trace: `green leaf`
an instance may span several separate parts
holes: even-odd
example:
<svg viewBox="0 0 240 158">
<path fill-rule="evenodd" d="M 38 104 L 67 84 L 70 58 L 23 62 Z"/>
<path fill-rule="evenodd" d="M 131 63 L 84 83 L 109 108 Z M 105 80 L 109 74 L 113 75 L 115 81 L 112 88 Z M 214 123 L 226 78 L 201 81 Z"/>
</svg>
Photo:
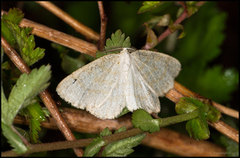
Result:
<svg viewBox="0 0 240 158">
<path fill-rule="evenodd" d="M 197 109 L 199 109 L 199 117 L 188 121 L 186 124 L 186 129 L 191 137 L 192 137 L 197 140 L 201 140 L 208 139 L 210 135 L 210 133 L 208 127 L 207 120 L 212 120 L 216 121 L 220 118 L 218 114 L 219 114 L 215 108 L 198 100 L 193 98 L 184 97 L 180 99 L 180 100 L 176 105 L 175 109 L 178 114 L 182 114 L 191 112 Z"/>
<path fill-rule="evenodd" d="M 125 47 L 129 47 L 131 46 L 130 39 L 128 36 L 125 40 L 125 34 L 121 32 L 120 28 L 119 30 L 116 31 L 114 35 L 113 33 L 111 36 L 111 39 L 107 39 L 105 49 L 106 51 L 101 52 L 97 52 L 96 57 L 98 58 L 107 54 L 115 54 L 120 52 L 118 51 L 114 51 L 115 50 L 113 49 Z M 112 51 L 110 50 L 114 50 Z"/>
<path fill-rule="evenodd" d="M 3 14 L 2 19 L 3 20 L 7 20 L 12 22 L 16 24 L 19 24 L 22 19 L 24 16 L 24 15 L 20 9 L 16 8 L 10 9 L 12 8 L 10 8 L 7 14 Z"/>
<path fill-rule="evenodd" d="M 211 122 L 215 122 L 219 120 L 221 116 L 221 113 L 215 108 L 211 105 L 210 106 L 211 102 L 207 103 L 203 103 L 203 102 L 193 98 L 183 97 L 177 102 L 177 103 L 175 107 L 176 113 L 179 114 L 183 114 L 191 112 L 197 109 L 199 109 L 203 112 L 205 113 L 205 118 L 206 120 Z"/>
<path fill-rule="evenodd" d="M 125 131 L 126 131 L 126 126 L 123 126 L 116 131 L 115 132 L 114 134 L 119 133 Z"/>
<path fill-rule="evenodd" d="M 2 119 L 1 124 L 1 126 L 3 135 L 7 138 L 10 145 L 14 148 L 13 150 L 17 152 L 19 154 L 25 153 L 28 149 L 27 148 L 24 144 L 19 136 L 14 132 L 13 131 L 9 125 L 4 123 Z"/>
<path fill-rule="evenodd" d="M 65 47 L 56 43 L 51 43 L 51 46 L 56 49 L 60 53 L 60 57 L 62 58 L 61 66 L 65 73 L 70 74 L 74 71 L 80 68 L 86 64 L 85 58 L 86 57 L 82 55 L 84 54 L 79 54 L 78 52 L 78 57 L 74 57 L 76 58 L 70 56 L 69 54 L 74 53 L 70 51 L 68 51 L 70 50 Z"/>
<path fill-rule="evenodd" d="M 28 111 L 30 114 L 32 118 L 29 121 L 30 129 L 31 133 L 30 134 L 31 140 L 33 143 L 37 143 L 38 142 L 37 138 L 38 140 L 38 132 L 41 130 L 40 125 L 41 127 L 41 122 L 46 120 L 45 116 L 40 105 L 38 103 L 34 103 L 34 104 L 27 106 Z"/>
<path fill-rule="evenodd" d="M 189 120 L 186 124 L 186 129 L 188 132 L 190 136 L 191 137 L 192 137 L 197 140 L 204 140 L 209 138 L 210 134 L 206 120 L 204 121 L 199 118 L 197 118 L 195 119 Z"/>
<path fill-rule="evenodd" d="M 39 70 L 35 69 L 33 69 L 29 75 L 25 73 L 21 75 L 16 84 L 11 91 L 8 101 L 8 105 L 2 105 L 2 111 L 6 114 L 2 115 L 2 119 L 10 125 L 12 124 L 13 120 L 20 109 L 24 107 L 24 104 L 28 102 L 40 92 L 47 88 L 49 84 L 50 83 L 46 83 L 50 78 L 51 75 L 50 66 L 44 66 L 44 65 L 39 68 Z"/>
<path fill-rule="evenodd" d="M 112 135 L 112 133 L 107 126 L 101 133 L 100 131 L 100 137 L 99 137 L 93 140 L 95 141 L 93 142 L 89 145 L 86 148 L 83 155 L 85 158 L 85 156 L 88 157 L 93 156 L 99 152 L 102 146 L 105 146 L 106 144 L 103 140 L 102 136 L 103 138 L 103 136 Z"/>
<path fill-rule="evenodd" d="M 133 123 L 134 127 L 138 127 L 139 128 L 143 131 L 149 131 L 150 133 L 155 132 L 160 130 L 159 124 L 161 121 L 161 119 L 153 119 L 150 114 L 145 111 L 146 110 L 139 109 L 135 111 L 132 116 L 132 125 Z"/>
<path fill-rule="evenodd" d="M 38 48 L 34 49 L 35 46 L 34 37 L 33 35 L 29 35 L 32 29 L 33 28 L 21 28 L 17 25 L 19 24 L 14 23 L 11 21 L 4 21 L 6 26 L 7 27 L 11 30 L 14 37 L 11 36 L 11 38 L 14 38 L 14 41 L 9 44 L 15 44 L 16 41 L 17 46 L 13 47 L 16 49 L 20 52 L 21 56 L 28 66 L 32 65 L 33 64 L 44 56 L 44 49 Z"/>
<path fill-rule="evenodd" d="M 143 1 L 143 6 L 139 8 L 141 9 L 138 10 L 138 14 L 148 11 L 150 11 L 156 8 L 162 4 L 164 2 L 156 1 L 145 1 L 144 3 Z"/>
<path fill-rule="evenodd" d="M 179 114 L 183 114 L 191 112 L 197 109 L 198 107 L 203 106 L 203 103 L 195 99 L 187 97 L 182 97 L 177 103 L 175 107 L 176 113 Z"/>
<path fill-rule="evenodd" d="M 83 157 L 92 157 L 99 152 L 102 146 L 103 146 L 107 144 L 103 141 L 103 138 L 98 138 L 94 140 L 94 142 L 87 146 L 84 152 Z"/>
<path fill-rule="evenodd" d="M 112 133 L 107 126 L 101 133 L 100 131 L 100 137 L 111 135 L 112 135 Z"/>
<path fill-rule="evenodd" d="M 206 116 L 206 120 L 212 122 L 217 122 L 221 117 L 221 113 L 215 108 L 211 105 L 206 105 L 209 107 L 209 111 L 208 111 Z"/>
<path fill-rule="evenodd" d="M 16 40 L 13 33 L 10 28 L 9 29 L 6 23 L 7 21 L 8 23 L 8 21 L 17 25 L 18 25 L 22 18 L 23 18 L 24 14 L 22 14 L 21 10 L 14 8 L 12 10 L 11 8 L 7 14 L 3 14 L 1 22 L 1 33 L 6 40 L 8 41 L 11 46 L 13 46 L 16 41 Z"/>
<path fill-rule="evenodd" d="M 105 157 L 106 156 L 110 157 L 111 156 L 126 156 L 128 155 L 134 151 L 134 150 L 130 148 L 132 148 L 140 144 L 142 139 L 144 139 L 146 135 L 146 134 L 144 133 L 131 137 L 121 140 L 108 144 L 105 148 L 101 156 Z"/>
</svg>

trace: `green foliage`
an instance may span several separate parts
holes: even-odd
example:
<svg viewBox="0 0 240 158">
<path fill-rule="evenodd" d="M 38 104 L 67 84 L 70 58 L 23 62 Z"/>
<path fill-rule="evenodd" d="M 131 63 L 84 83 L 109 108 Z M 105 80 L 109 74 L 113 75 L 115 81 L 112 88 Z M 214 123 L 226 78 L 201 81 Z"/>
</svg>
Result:
<svg viewBox="0 0 240 158">
<path fill-rule="evenodd" d="M 68 74 L 69 74 L 85 65 L 86 63 L 83 58 L 82 54 L 78 55 L 78 57 L 76 58 L 72 57 L 69 55 L 67 55 L 71 53 L 69 53 L 69 49 L 65 48 L 65 47 L 55 43 L 52 43 L 51 46 L 56 49 L 60 54 L 61 59 L 62 57 L 61 65 L 62 69 Z"/>
<path fill-rule="evenodd" d="M 97 52 L 96 57 L 98 58 L 107 54 L 114 54 L 119 53 L 119 51 L 115 51 L 112 49 L 125 47 L 129 47 L 131 46 L 130 39 L 128 36 L 125 40 L 125 34 L 121 32 L 120 28 L 119 30 L 116 31 L 114 35 L 113 33 L 111 36 L 111 39 L 107 39 L 106 42 L 105 50 L 108 51 L 112 51 L 107 53 Z"/>
<path fill-rule="evenodd" d="M 46 66 L 42 65 L 37 71 L 37 69 L 33 69 L 29 75 L 25 73 L 21 75 L 16 84 L 11 91 L 8 100 L 6 99 L 2 88 L 1 93 L 1 98 L 2 102 L 1 109 L 1 122 L 3 130 L 4 135 L 7 139 L 8 137 L 9 142 L 14 148 L 18 153 L 22 153 L 26 151 L 27 150 L 23 150 L 23 144 L 19 136 L 12 131 L 12 126 L 13 120 L 19 111 L 21 109 L 25 107 L 30 103 L 32 98 L 33 98 L 40 92 L 48 87 L 49 83 L 47 83 L 50 78 L 51 75 L 50 66 Z"/>
<path fill-rule="evenodd" d="M 106 145 L 106 143 L 104 142 L 102 137 L 98 137 L 100 138 L 97 138 L 93 140 L 95 142 L 93 142 L 89 145 L 87 146 L 84 152 L 83 157 L 92 157 L 99 152 L 102 146 Z"/>
<path fill-rule="evenodd" d="M 84 155 L 82 156 L 91 156 L 91 157 L 95 155 L 100 151 L 101 147 L 106 146 L 104 150 L 103 151 L 101 156 L 107 157 L 112 156 L 126 156 L 133 152 L 134 151 L 132 148 L 140 144 L 142 139 L 147 135 L 145 134 L 141 134 L 131 137 L 114 142 L 107 145 L 107 142 L 104 142 L 103 137 L 105 136 L 112 135 L 112 133 L 107 127 L 100 133 L 100 137 L 97 138 L 93 140 L 94 142 L 87 146 L 84 152 Z M 126 127 L 122 127 L 119 129 L 114 133 L 119 133 L 125 131 L 126 131 Z"/>
<path fill-rule="evenodd" d="M 135 111 L 132 116 L 132 125 L 133 123 L 134 127 L 137 127 L 144 131 L 147 131 L 151 133 L 155 132 L 160 130 L 159 123 L 163 120 L 159 119 L 153 119 L 150 114 L 145 111 L 146 110 L 139 109 Z"/>
<path fill-rule="evenodd" d="M 8 15 L 5 14 L 5 15 L 1 21 L 2 28 L 1 31 L 3 35 L 6 39 L 14 48 L 20 52 L 21 56 L 28 66 L 32 65 L 33 64 L 44 57 L 44 49 L 38 48 L 34 49 L 35 46 L 34 37 L 35 36 L 31 35 L 29 37 L 30 31 L 33 29 L 29 28 L 20 28 L 18 25 L 18 24 L 23 17 L 23 14 L 20 13 L 22 12 L 16 9 L 14 9 L 9 11 Z"/>
<path fill-rule="evenodd" d="M 107 145 L 104 150 L 101 156 L 107 157 L 120 156 L 126 156 L 130 154 L 135 151 L 132 148 L 140 144 L 142 139 L 144 139 L 146 135 L 147 134 L 144 133 L 131 137 L 114 142 Z"/>
<path fill-rule="evenodd" d="M 157 1 L 145 1 L 144 0 L 143 5 L 138 11 L 138 13 L 141 13 L 152 10 L 161 5 L 163 2 Z"/>
<path fill-rule="evenodd" d="M 25 153 L 28 149 L 24 144 L 19 136 L 12 130 L 11 126 L 6 124 L 6 123 L 2 121 L 1 124 L 2 132 L 4 136 L 8 139 L 8 143 L 14 148 L 13 150 L 20 154 Z"/>
<path fill-rule="evenodd" d="M 176 42 L 178 42 L 173 55 L 181 62 L 182 68 L 181 72 L 177 79 L 177 81 L 193 91 L 199 93 L 205 97 L 210 98 L 215 101 L 221 103 L 226 101 L 230 99 L 230 95 L 233 90 L 235 90 L 238 84 L 238 72 L 232 68 L 224 70 L 221 66 L 217 66 L 207 67 L 207 64 L 217 57 L 221 52 L 220 47 L 225 37 L 223 31 L 225 27 L 226 13 L 219 11 L 216 7 L 214 2 L 208 2 L 201 7 L 198 12 L 184 22 L 184 30 L 187 34 L 187 36 Z M 205 11 L 210 9 L 210 12 Z M 230 75 L 225 76 L 226 73 Z"/>
<path fill-rule="evenodd" d="M 42 110 L 42 107 L 37 103 L 33 103 L 35 104 L 32 104 L 28 106 L 27 105 L 27 109 L 29 113 L 32 118 L 31 117 L 29 121 L 30 129 L 30 136 L 31 140 L 33 143 L 37 143 L 38 141 L 38 133 L 41 129 L 40 126 L 41 124 L 39 123 L 46 120 L 45 115 Z"/>
<path fill-rule="evenodd" d="M 182 97 L 177 103 L 175 108 L 177 113 L 180 114 L 188 113 L 193 111 L 197 109 L 199 109 L 199 117 L 188 121 L 186 125 L 186 129 L 190 135 L 192 137 L 196 139 L 197 140 L 203 140 L 209 138 L 210 134 L 208 127 L 207 121 L 214 122 L 218 121 L 220 119 L 221 113 L 211 105 L 202 102 L 197 100 L 197 99 L 185 97 Z"/>
<path fill-rule="evenodd" d="M 8 14 L 4 14 L 2 15 L 1 26 L 1 33 L 10 44 L 11 45 L 15 45 L 13 44 L 17 41 L 16 40 L 14 37 L 14 35 L 10 28 L 9 29 L 6 23 L 7 22 L 11 22 L 17 25 L 19 24 L 24 15 L 21 10 L 14 8 L 9 10 Z"/>
</svg>

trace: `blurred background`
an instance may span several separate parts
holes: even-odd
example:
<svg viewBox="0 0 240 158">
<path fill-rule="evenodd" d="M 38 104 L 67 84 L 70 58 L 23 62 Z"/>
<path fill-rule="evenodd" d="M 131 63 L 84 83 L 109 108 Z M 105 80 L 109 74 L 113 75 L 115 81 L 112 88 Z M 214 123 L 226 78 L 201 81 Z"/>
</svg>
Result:
<svg viewBox="0 0 240 158">
<path fill-rule="evenodd" d="M 181 23 L 184 27 L 186 35 L 183 39 L 176 39 L 172 43 L 170 37 L 164 40 L 153 49 L 163 52 L 175 57 L 182 63 L 182 70 L 176 80 L 194 92 L 211 99 L 219 103 L 230 107 L 239 111 L 239 90 L 238 86 L 239 66 L 239 1 L 215 1 L 206 3 L 200 8 L 198 12 L 186 19 Z M 152 11 L 147 12 L 140 14 L 137 13 L 143 1 L 104 1 L 103 3 L 107 19 L 108 17 L 106 39 L 110 38 L 111 34 L 120 29 L 125 35 L 130 37 L 132 46 L 140 50 L 145 45 L 146 37 L 146 29 L 143 24 L 154 17 L 169 13 L 173 21 L 175 21 L 177 12 L 181 6 L 175 2 L 166 2 L 161 6 Z M 1 9 L 7 11 L 11 8 L 15 7 L 21 9 L 25 15 L 24 18 L 28 19 L 79 38 L 86 40 L 85 38 L 64 22 L 35 2 L 23 1 L 1 1 Z M 97 1 L 66 1 L 56 2 L 52 2 L 60 8 L 85 25 L 97 32 L 100 30 L 100 20 Z M 39 67 L 39 65 L 50 63 L 52 67 L 52 75 L 50 91 L 59 99 L 55 91 L 57 85 L 68 73 L 60 69 L 62 60 L 58 51 L 52 46 L 50 41 L 35 36 L 36 47 L 40 47 L 45 49 L 45 57 L 33 66 Z M 161 98 L 161 102 L 162 110 L 159 116 L 165 117 L 174 112 L 174 104 L 165 98 Z M 58 141 L 61 136 L 60 132 L 49 130 L 48 135 L 52 134 L 55 137 L 48 137 L 46 141 Z M 152 28 L 158 37 L 166 28 L 165 26 L 160 28 Z M 145 147 L 143 148 L 139 147 L 139 151 L 144 150 L 151 153 L 153 149 Z M 85 63 L 90 62 L 93 58 L 86 57 Z M 177 31 L 178 35 L 182 31 Z"/>
</svg>

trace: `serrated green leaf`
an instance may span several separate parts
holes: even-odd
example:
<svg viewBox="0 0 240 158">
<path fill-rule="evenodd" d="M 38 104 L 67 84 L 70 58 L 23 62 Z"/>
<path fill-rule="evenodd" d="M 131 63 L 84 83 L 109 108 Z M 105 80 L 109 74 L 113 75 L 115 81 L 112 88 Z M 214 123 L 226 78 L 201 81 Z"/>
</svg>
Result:
<svg viewBox="0 0 240 158">
<path fill-rule="evenodd" d="M 29 118 L 30 133 L 31 142 L 33 143 L 37 143 L 38 141 L 38 132 L 42 129 L 40 128 L 41 124 L 36 118 L 31 118 L 30 120 Z"/>
<path fill-rule="evenodd" d="M 7 119 L 8 117 L 8 112 L 9 114 L 8 108 L 9 104 L 8 106 L 8 102 L 6 98 L 4 93 L 2 83 L 1 85 L 1 121 L 6 124 L 10 124 L 9 119 Z"/>
<path fill-rule="evenodd" d="M 164 2 L 156 1 L 145 1 L 144 3 L 143 1 L 143 6 L 139 8 L 141 9 L 138 10 L 138 14 L 148 11 L 150 11 L 156 8 L 162 4 Z"/>
<path fill-rule="evenodd" d="M 123 126 L 116 131 L 115 132 L 114 134 L 119 133 L 125 131 L 126 131 L 126 126 Z"/>
<path fill-rule="evenodd" d="M 27 106 L 27 109 L 31 117 L 30 121 L 29 119 L 30 131 L 31 131 L 30 134 L 31 142 L 36 143 L 38 142 L 38 133 L 41 129 L 41 122 L 46 120 L 45 116 L 40 105 L 38 103 L 34 103 L 34 104 Z"/>
<path fill-rule="evenodd" d="M 31 30 L 31 28 L 20 28 L 17 24 L 13 23 L 10 21 L 6 21 L 6 23 L 7 27 L 11 30 L 13 34 L 19 49 L 21 56 L 28 66 L 32 65 L 33 64 L 44 56 L 44 52 L 45 50 L 40 48 L 36 48 L 34 51 L 35 44 L 34 40 L 34 36 L 32 35 L 29 36 L 29 34 Z"/>
<path fill-rule="evenodd" d="M 89 145 L 87 146 L 84 152 L 83 157 L 92 157 L 99 152 L 102 146 L 106 145 L 104 141 L 103 142 L 103 138 L 98 138 L 93 141 L 95 142 L 93 142 Z"/>
<path fill-rule="evenodd" d="M 150 114 L 145 111 L 146 110 L 139 109 L 135 111 L 132 116 L 132 125 L 133 123 L 134 127 L 138 127 L 139 128 L 143 131 L 149 131 L 150 133 L 155 132 L 160 130 L 160 128 L 159 124 L 161 121 L 161 119 L 153 119 Z"/>
<path fill-rule="evenodd" d="M 2 121 L 1 124 L 2 131 L 3 135 L 7 138 L 10 145 L 14 148 L 13 150 L 17 152 L 19 154 L 25 153 L 28 149 L 27 148 L 24 144 L 19 136 L 14 132 L 13 131 L 11 128 L 11 126 L 6 124 Z"/>
<path fill-rule="evenodd" d="M 31 73 L 29 75 L 25 73 L 21 75 L 16 84 L 11 91 L 8 101 L 8 105 L 2 105 L 2 109 L 9 115 L 2 115 L 2 120 L 7 120 L 8 124 L 12 124 L 13 120 L 20 109 L 23 108 L 24 103 L 28 102 L 34 97 L 41 91 L 45 89 L 46 89 L 49 84 L 50 83 L 46 83 L 50 78 L 51 75 L 50 66 L 44 66 L 44 65 L 39 68 L 39 70 L 35 69 L 33 69 Z"/>
<path fill-rule="evenodd" d="M 134 150 L 130 148 L 132 148 L 140 144 L 142 139 L 144 139 L 146 135 L 146 134 L 144 133 L 131 137 L 121 140 L 108 144 L 105 148 L 101 156 L 108 156 L 106 157 L 115 156 L 126 156 L 134 151 Z"/>
<path fill-rule="evenodd" d="M 111 39 L 107 39 L 106 42 L 105 50 L 108 52 L 97 52 L 96 57 L 97 58 L 98 58 L 107 54 L 115 54 L 120 52 L 118 51 L 108 51 L 110 50 L 117 49 L 115 48 L 129 47 L 131 46 L 130 39 L 128 36 L 125 40 L 125 34 L 121 32 L 120 28 L 119 30 L 116 31 L 114 35 L 113 33 L 111 36 Z M 119 50 L 121 50 L 120 48 Z"/>
<path fill-rule="evenodd" d="M 99 152 L 102 146 L 106 145 L 106 143 L 104 142 L 102 137 L 105 136 L 112 135 L 112 133 L 107 126 L 101 133 L 100 131 L 100 137 L 99 137 L 93 140 L 95 141 L 93 142 L 89 145 L 86 148 L 84 152 L 84 155 L 83 156 L 91 157 L 95 155 L 95 154 Z"/>
<path fill-rule="evenodd" d="M 100 137 L 111 135 L 112 135 L 112 133 L 107 126 L 101 133 L 100 131 Z"/>
<path fill-rule="evenodd" d="M 19 24 L 22 19 L 24 16 L 24 15 L 20 9 L 16 8 L 10 9 L 12 8 L 10 8 L 7 14 L 3 14 L 2 19 L 3 20 L 7 20 L 17 24 Z"/>
</svg>

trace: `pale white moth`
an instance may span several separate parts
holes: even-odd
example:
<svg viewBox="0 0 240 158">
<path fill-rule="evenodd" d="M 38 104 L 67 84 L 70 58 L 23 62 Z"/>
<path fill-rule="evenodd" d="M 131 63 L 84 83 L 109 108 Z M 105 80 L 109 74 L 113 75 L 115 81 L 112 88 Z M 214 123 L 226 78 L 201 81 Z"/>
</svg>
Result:
<svg viewBox="0 0 240 158">
<path fill-rule="evenodd" d="M 56 90 L 59 96 L 76 108 L 85 109 L 100 119 L 112 119 L 118 116 L 126 106 L 129 111 L 133 111 L 139 109 L 143 109 L 149 113 L 160 113 L 160 105 L 159 96 L 164 96 L 168 91 L 174 87 L 174 80 L 181 69 L 181 64 L 177 59 L 165 54 L 157 52 L 144 50 L 137 50 L 130 53 L 127 48 L 123 48 L 121 52 L 117 54 L 110 54 L 99 58 L 75 71 L 60 82 Z"/>
</svg>

